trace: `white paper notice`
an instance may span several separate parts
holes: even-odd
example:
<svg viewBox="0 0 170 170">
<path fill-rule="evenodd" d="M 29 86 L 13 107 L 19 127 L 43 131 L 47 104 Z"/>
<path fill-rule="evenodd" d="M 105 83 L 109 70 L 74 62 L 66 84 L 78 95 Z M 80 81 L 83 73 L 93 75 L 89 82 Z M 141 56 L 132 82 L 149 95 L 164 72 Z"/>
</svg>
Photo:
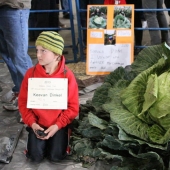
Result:
<svg viewBox="0 0 170 170">
<path fill-rule="evenodd" d="M 117 67 L 121 66 L 124 67 L 131 64 L 131 57 L 130 52 L 131 44 L 120 44 L 112 45 L 94 44 L 90 44 L 89 47 L 89 65 L 88 63 L 89 69 L 88 67 L 89 72 L 110 72 L 114 71 Z"/>
<path fill-rule="evenodd" d="M 27 108 L 44 109 L 67 109 L 68 88 L 68 79 L 66 78 L 29 78 L 28 83 L 28 93 Z"/>
<path fill-rule="evenodd" d="M 102 38 L 103 37 L 103 33 L 102 32 L 92 31 L 91 30 L 90 37 L 93 38 Z"/>
<path fill-rule="evenodd" d="M 132 34 L 131 30 L 117 30 L 117 37 L 128 37 L 132 36 Z"/>
</svg>

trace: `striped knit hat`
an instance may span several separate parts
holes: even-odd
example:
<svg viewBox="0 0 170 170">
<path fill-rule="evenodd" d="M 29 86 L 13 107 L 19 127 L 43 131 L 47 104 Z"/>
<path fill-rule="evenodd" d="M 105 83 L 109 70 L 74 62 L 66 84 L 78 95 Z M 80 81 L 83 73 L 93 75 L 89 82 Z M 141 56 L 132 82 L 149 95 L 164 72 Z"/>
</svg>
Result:
<svg viewBox="0 0 170 170">
<path fill-rule="evenodd" d="M 50 31 L 43 31 L 38 37 L 35 43 L 36 46 L 40 45 L 40 46 L 44 47 L 44 48 L 49 50 L 57 54 L 62 55 L 63 50 L 64 46 L 64 41 L 60 34 L 56 33 L 58 32 Z"/>
</svg>

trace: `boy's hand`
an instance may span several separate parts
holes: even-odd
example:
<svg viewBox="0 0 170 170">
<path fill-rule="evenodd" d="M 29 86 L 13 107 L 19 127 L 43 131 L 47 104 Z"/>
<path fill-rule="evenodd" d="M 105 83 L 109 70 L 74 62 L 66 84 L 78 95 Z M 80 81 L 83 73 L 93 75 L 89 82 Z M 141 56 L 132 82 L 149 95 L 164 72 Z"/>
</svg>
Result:
<svg viewBox="0 0 170 170">
<path fill-rule="evenodd" d="M 33 123 L 32 126 L 32 128 L 37 137 L 38 138 L 42 139 L 44 137 L 39 136 L 37 133 L 38 130 L 43 131 L 45 130 L 36 123 Z"/>
<path fill-rule="evenodd" d="M 43 138 L 40 139 L 44 140 L 49 139 L 51 137 L 58 131 L 58 126 L 57 125 L 53 125 L 51 126 L 43 132 L 48 133 L 48 135 Z"/>
</svg>

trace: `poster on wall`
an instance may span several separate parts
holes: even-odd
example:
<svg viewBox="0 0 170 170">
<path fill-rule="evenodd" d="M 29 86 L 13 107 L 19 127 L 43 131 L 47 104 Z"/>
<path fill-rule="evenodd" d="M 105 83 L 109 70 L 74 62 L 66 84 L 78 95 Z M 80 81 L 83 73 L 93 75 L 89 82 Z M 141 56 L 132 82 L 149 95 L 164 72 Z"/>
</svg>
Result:
<svg viewBox="0 0 170 170">
<path fill-rule="evenodd" d="M 101 75 L 108 74 L 113 71 L 117 68 L 121 66 L 122 67 L 129 65 L 133 62 L 134 58 L 133 52 L 134 50 L 134 5 L 88 5 L 87 14 L 87 50 L 86 75 Z"/>
</svg>

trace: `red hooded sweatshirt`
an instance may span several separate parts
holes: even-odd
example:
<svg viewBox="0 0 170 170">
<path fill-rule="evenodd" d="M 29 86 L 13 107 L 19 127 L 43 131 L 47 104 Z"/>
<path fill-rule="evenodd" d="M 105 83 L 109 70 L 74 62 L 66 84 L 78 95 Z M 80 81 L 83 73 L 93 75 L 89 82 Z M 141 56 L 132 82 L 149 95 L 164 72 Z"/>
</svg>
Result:
<svg viewBox="0 0 170 170">
<path fill-rule="evenodd" d="M 108 4 L 112 5 L 110 4 L 115 5 L 121 4 L 119 5 L 124 4 L 126 4 L 126 0 L 108 0 L 104 0 L 104 5 L 110 5 Z M 115 4 L 115 1 L 118 3 L 119 4 Z"/>
<path fill-rule="evenodd" d="M 65 64 L 65 59 L 62 55 L 62 59 L 57 70 L 52 74 L 50 75 L 46 74 L 45 70 L 42 66 L 38 64 L 28 70 L 25 75 L 23 81 L 21 85 L 18 101 L 19 110 L 22 116 L 23 122 L 29 126 L 31 127 L 33 123 L 36 123 L 45 128 L 47 128 L 51 126 L 52 125 L 56 124 L 58 127 L 60 129 L 71 123 L 79 113 L 79 103 L 78 90 L 78 86 L 75 78 L 73 73 L 72 72 Z M 51 109 L 32 109 L 25 107 L 27 106 L 28 84 L 28 79 L 33 77 L 36 78 L 68 78 L 68 105 L 67 110 Z"/>
</svg>

